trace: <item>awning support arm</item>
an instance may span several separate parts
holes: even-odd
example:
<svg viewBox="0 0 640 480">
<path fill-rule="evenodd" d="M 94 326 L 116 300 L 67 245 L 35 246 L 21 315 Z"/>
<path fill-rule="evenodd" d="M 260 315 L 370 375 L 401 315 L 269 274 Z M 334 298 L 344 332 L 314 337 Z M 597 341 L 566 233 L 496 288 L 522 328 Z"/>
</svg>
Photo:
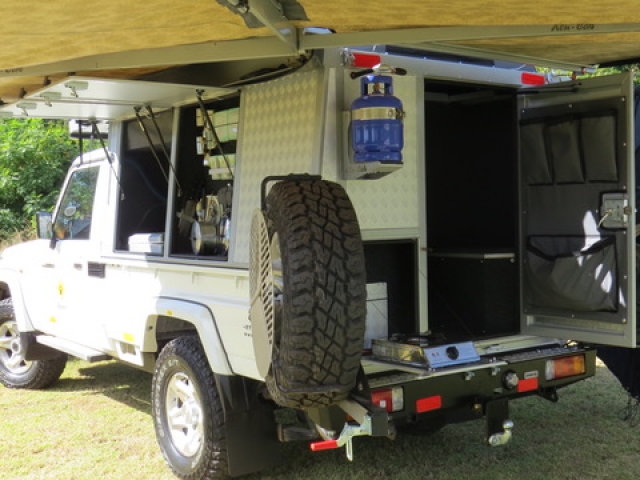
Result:
<svg viewBox="0 0 640 480">
<path fill-rule="evenodd" d="M 281 5 L 273 0 L 249 0 L 248 4 L 250 13 L 252 14 L 290 48 L 291 52 L 295 53 L 299 52 L 298 37 L 298 33 L 297 29 L 284 14 L 283 10 Z"/>
</svg>

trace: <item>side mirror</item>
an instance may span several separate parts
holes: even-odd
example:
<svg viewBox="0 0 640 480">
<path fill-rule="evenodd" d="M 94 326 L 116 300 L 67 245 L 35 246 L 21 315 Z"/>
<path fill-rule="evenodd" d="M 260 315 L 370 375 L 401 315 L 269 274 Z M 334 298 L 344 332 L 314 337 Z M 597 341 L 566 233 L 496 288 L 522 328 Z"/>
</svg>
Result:
<svg viewBox="0 0 640 480">
<path fill-rule="evenodd" d="M 63 211 L 63 213 L 65 217 L 72 217 L 77 211 L 77 207 L 73 205 L 69 205 L 71 206 L 67 206 Z"/>
<path fill-rule="evenodd" d="M 36 212 L 36 226 L 37 234 L 38 238 L 43 239 L 52 239 L 52 212 Z"/>
</svg>

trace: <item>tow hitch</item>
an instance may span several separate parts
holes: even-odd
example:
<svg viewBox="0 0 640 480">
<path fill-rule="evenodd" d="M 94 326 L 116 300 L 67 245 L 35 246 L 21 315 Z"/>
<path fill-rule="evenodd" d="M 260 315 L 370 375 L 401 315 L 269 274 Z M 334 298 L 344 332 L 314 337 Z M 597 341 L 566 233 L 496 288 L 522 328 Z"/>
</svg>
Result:
<svg viewBox="0 0 640 480">
<path fill-rule="evenodd" d="M 512 431 L 514 424 L 508 417 L 509 410 L 508 400 L 502 399 L 487 402 L 485 408 L 487 423 L 487 432 L 486 436 L 488 444 L 493 447 L 501 446 L 506 444 L 512 439 Z"/>
<path fill-rule="evenodd" d="M 395 439 L 396 433 L 395 427 L 390 421 L 387 412 L 383 409 L 372 403 L 363 399 L 356 401 L 350 399 L 342 401 L 338 405 L 352 420 L 346 422 L 340 434 L 335 438 L 327 439 L 311 443 L 310 448 L 314 452 L 345 447 L 346 455 L 349 461 L 353 461 L 353 438 L 359 436 L 385 436 L 391 439 Z"/>
<path fill-rule="evenodd" d="M 514 425 L 512 421 L 506 419 L 503 423 L 503 431 L 492 434 L 488 439 L 489 445 L 493 447 L 505 445 L 511 440 L 512 436 L 512 429 Z"/>
</svg>

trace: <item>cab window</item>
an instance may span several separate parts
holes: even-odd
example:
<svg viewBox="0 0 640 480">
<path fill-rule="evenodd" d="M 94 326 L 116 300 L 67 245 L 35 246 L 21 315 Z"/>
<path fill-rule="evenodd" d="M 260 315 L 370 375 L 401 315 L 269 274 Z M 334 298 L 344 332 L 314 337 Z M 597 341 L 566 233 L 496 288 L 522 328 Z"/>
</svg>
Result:
<svg viewBox="0 0 640 480">
<path fill-rule="evenodd" d="M 59 207 L 54 224 L 54 232 L 57 239 L 88 239 L 90 235 L 93 207 L 98 175 L 98 166 L 75 171 L 71 177 Z"/>
</svg>

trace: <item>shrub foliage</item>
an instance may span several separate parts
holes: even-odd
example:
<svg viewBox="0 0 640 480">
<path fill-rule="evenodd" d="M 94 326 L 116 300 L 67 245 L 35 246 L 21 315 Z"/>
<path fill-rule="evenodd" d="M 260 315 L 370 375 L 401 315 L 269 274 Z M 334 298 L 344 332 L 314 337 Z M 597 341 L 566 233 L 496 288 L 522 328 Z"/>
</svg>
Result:
<svg viewBox="0 0 640 480">
<path fill-rule="evenodd" d="M 0 122 L 0 240 L 5 239 L 29 227 L 33 215 L 38 211 L 49 211 L 53 208 L 63 180 L 71 160 L 77 153 L 77 143 L 69 138 L 66 122 L 40 119 L 7 119 Z"/>
</svg>

